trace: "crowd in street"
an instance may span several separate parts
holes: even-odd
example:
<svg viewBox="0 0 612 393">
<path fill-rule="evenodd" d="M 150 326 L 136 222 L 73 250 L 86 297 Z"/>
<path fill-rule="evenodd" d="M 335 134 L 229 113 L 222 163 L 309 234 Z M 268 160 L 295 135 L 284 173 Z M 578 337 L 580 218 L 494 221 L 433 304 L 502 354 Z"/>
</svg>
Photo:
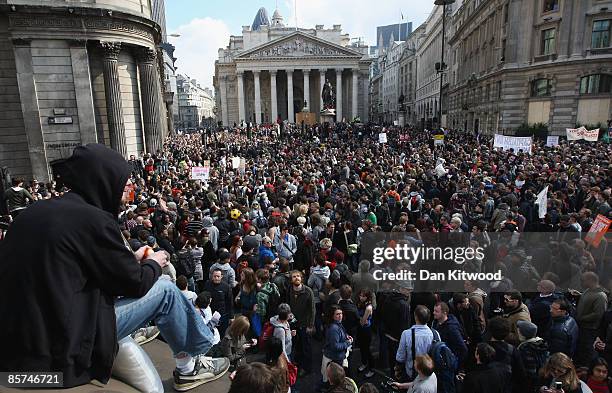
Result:
<svg viewBox="0 0 612 393">
<path fill-rule="evenodd" d="M 542 141 L 534 141 L 532 152 L 492 149 L 491 136 L 445 130 L 443 145 L 434 144 L 432 132 L 392 126 L 385 128 L 387 143 L 379 143 L 380 126 L 343 124 L 336 126 L 284 126 L 280 128 L 228 129 L 169 136 L 162 153 L 129 158 L 132 189 L 118 220 L 124 238 L 134 252 L 143 249 L 168 252 L 171 263 L 163 269 L 215 334 L 208 357 L 230 359 L 231 392 L 285 392 L 289 391 L 374 392 L 395 389 L 415 393 L 612 392 L 609 368 L 612 361 L 612 247 L 605 236 L 597 248 L 584 238 L 598 216 L 612 218 L 612 144 L 562 141 L 558 147 L 546 147 Z M 360 244 L 369 233 L 407 233 L 416 236 L 426 233 L 466 233 L 471 246 L 487 246 L 504 275 L 503 282 L 464 281 L 462 291 L 415 291 L 410 283 L 379 281 L 373 277 L 377 268 Z M 7 192 L 9 213 L 17 217 L 28 203 L 60 196 L 64 190 L 55 182 L 46 185 L 15 179 Z M 520 240 L 532 232 L 540 234 L 538 247 L 528 247 Z M 206 180 L 192 180 L 193 167 L 206 167 Z M 472 272 L 491 271 L 487 264 L 477 260 L 469 266 Z M 548 186 L 543 218 L 536 196 Z M 317 374 L 318 386 L 300 386 L 300 380 Z M 523 291 L 520 284 L 532 280 L 535 290 Z"/>
</svg>

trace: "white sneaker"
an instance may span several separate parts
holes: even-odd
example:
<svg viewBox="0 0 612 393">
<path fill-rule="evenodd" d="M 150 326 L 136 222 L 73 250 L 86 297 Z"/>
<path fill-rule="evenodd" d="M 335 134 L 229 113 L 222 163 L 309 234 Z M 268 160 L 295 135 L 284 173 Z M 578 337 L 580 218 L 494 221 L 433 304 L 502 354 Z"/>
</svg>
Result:
<svg viewBox="0 0 612 393">
<path fill-rule="evenodd" d="M 174 389 L 178 391 L 187 391 L 208 382 L 218 379 L 226 373 L 230 366 L 230 362 L 228 358 L 214 358 L 203 356 L 199 356 L 195 358 L 195 365 L 193 371 L 186 373 L 182 373 L 176 368 L 173 373 L 174 379 Z"/>
<path fill-rule="evenodd" d="M 132 338 L 136 341 L 137 344 L 142 345 L 147 343 L 151 341 L 157 337 L 160 333 L 159 329 L 155 326 L 150 326 L 143 328 L 139 329 L 131 334 Z"/>
</svg>

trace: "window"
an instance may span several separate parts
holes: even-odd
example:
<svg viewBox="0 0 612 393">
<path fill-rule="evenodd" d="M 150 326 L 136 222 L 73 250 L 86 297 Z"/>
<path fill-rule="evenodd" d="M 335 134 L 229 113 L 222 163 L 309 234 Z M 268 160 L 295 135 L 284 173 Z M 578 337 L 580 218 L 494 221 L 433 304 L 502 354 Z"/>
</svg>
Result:
<svg viewBox="0 0 612 393">
<path fill-rule="evenodd" d="M 594 74 L 581 78 L 580 89 L 580 94 L 593 94 L 610 93 L 612 84 L 612 76 L 605 74 Z"/>
<path fill-rule="evenodd" d="M 610 46 L 610 20 L 599 20 L 593 22 L 592 37 L 592 41 L 591 48 L 606 48 Z"/>
<path fill-rule="evenodd" d="M 551 92 L 552 85 L 552 81 L 548 79 L 538 79 L 532 82 L 532 86 L 531 97 L 537 97 L 550 96 Z"/>
<path fill-rule="evenodd" d="M 544 7 L 543 12 L 549 12 L 558 11 L 559 7 L 559 0 L 544 0 Z"/>
<path fill-rule="evenodd" d="M 541 55 L 549 55 L 555 53 L 556 49 L 555 40 L 555 28 L 544 30 L 542 32 L 542 38 Z"/>
</svg>

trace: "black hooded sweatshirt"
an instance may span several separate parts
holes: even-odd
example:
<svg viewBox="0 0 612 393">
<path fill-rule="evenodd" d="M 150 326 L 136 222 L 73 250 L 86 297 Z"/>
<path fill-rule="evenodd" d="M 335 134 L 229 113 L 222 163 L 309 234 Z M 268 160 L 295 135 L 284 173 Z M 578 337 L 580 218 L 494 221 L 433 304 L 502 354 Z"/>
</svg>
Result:
<svg viewBox="0 0 612 393">
<path fill-rule="evenodd" d="M 4 241 L 0 242 L 0 314 L 2 318 L 0 332 L 3 342 L 0 354 L 0 371 L 63 371 L 64 387 L 71 387 L 88 383 L 93 379 L 105 383 L 109 380 L 117 348 L 114 296 L 141 297 L 147 293 L 162 272 L 156 261 L 148 260 L 139 264 L 123 239 L 117 220 L 123 190 L 131 169 L 120 154 L 102 145 L 91 144 L 75 148 L 72 156 L 58 166 L 58 171 L 64 183 L 72 191 L 59 198 L 38 202 L 27 209 L 15 220 Z"/>
</svg>

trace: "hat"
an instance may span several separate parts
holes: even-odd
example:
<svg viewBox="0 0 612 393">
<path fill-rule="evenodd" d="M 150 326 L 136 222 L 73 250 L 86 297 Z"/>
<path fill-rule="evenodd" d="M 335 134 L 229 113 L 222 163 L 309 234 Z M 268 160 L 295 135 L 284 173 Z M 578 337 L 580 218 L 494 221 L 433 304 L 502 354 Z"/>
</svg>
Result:
<svg viewBox="0 0 612 393">
<path fill-rule="evenodd" d="M 537 325 L 533 324 L 532 322 L 521 320 L 520 319 L 517 323 L 517 327 L 520 334 L 526 338 L 528 339 L 536 337 L 537 333 Z"/>
<path fill-rule="evenodd" d="M 301 216 L 297 218 L 297 223 L 302 226 L 306 223 L 306 218 L 302 216 Z"/>
<path fill-rule="evenodd" d="M 153 236 L 149 236 L 147 239 L 147 245 L 151 247 L 155 245 L 156 241 L 155 237 Z"/>
<path fill-rule="evenodd" d="M 157 200 L 153 198 L 153 199 L 150 200 L 149 205 L 151 207 L 155 207 L 157 204 Z"/>
<path fill-rule="evenodd" d="M 328 238 L 325 238 L 320 241 L 319 245 L 321 249 L 330 249 L 332 246 L 332 240 Z"/>
<path fill-rule="evenodd" d="M 267 242 L 271 243 L 272 241 L 270 237 L 266 236 L 265 235 L 262 239 L 262 243 L 266 243 Z"/>
</svg>

